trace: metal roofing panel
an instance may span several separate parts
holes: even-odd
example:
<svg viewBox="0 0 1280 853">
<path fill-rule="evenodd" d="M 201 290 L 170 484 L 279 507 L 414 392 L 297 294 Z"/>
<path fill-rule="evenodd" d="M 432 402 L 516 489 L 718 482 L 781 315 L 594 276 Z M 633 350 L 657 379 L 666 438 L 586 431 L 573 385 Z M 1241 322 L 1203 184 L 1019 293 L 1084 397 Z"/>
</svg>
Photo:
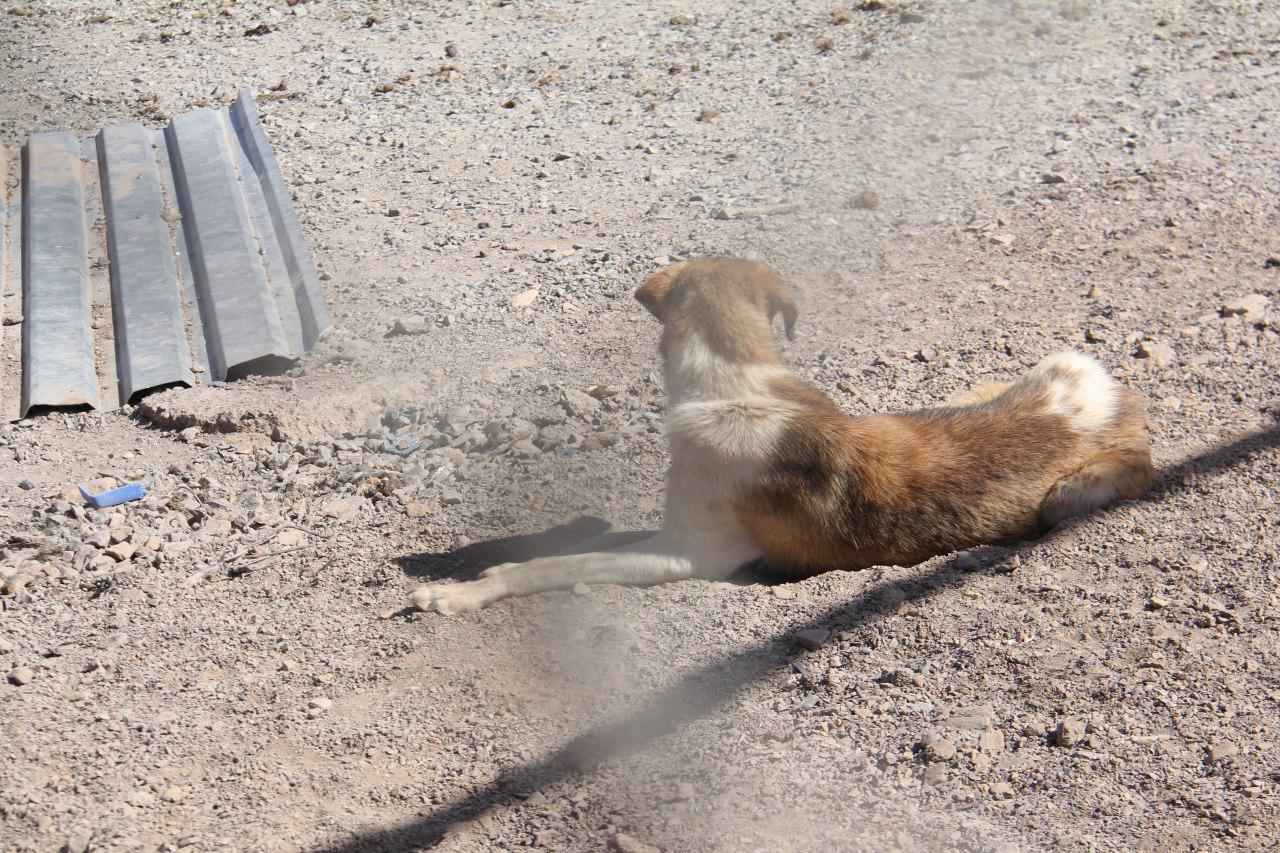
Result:
<svg viewBox="0 0 1280 853">
<path fill-rule="evenodd" d="M 149 389 L 279 370 L 312 347 L 331 326 L 329 311 L 283 179 L 248 91 L 226 110 L 199 110 L 175 117 L 163 134 L 135 124 L 102 129 L 93 145 L 65 133 L 34 134 L 24 149 L 21 214 L 6 205 L 5 158 L 0 151 L 0 283 L 19 276 L 22 290 L 22 416 L 35 407 L 111 407 Z M 21 229 L 21 259 L 8 250 Z"/>
<path fill-rule="evenodd" d="M 22 414 L 37 406 L 61 407 L 85 405 L 99 407 L 99 393 L 95 370 L 90 298 L 84 180 L 77 138 L 68 133 L 37 133 L 29 139 L 24 156 L 23 235 L 23 359 Z"/>
<path fill-rule="evenodd" d="M 164 209 L 159 167 L 151 133 L 141 125 L 106 128 L 96 137 L 109 245 L 111 292 L 120 398 L 127 400 L 140 390 L 179 383 L 192 385 L 190 346 L 183 323 L 175 252 Z"/>
</svg>

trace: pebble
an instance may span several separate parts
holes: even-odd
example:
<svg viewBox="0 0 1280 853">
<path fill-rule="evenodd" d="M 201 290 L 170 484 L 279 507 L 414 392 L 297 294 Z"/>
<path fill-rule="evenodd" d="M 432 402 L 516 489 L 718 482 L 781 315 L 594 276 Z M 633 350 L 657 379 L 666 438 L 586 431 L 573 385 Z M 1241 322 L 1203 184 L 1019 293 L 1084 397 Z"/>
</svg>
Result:
<svg viewBox="0 0 1280 853">
<path fill-rule="evenodd" d="M 646 844 L 625 833 L 617 833 L 612 837 L 610 842 L 612 849 L 620 853 L 661 853 L 660 849 L 651 845 Z"/>
<path fill-rule="evenodd" d="M 1085 737 L 1086 727 L 1083 722 L 1072 719 L 1063 719 L 1053 733 L 1051 740 L 1053 745 L 1061 747 L 1070 747 L 1076 745 Z"/>
<path fill-rule="evenodd" d="M 1148 360 L 1153 367 L 1160 368 L 1170 366 L 1176 362 L 1176 352 L 1167 344 L 1160 342 L 1143 340 L 1139 342 L 1135 354 L 1136 358 Z"/>
<path fill-rule="evenodd" d="M 390 334 L 398 336 L 408 336 L 425 334 L 429 328 L 428 322 L 424 317 L 416 315 L 406 315 L 394 319 Z"/>
<path fill-rule="evenodd" d="M 823 628 L 813 628 L 811 629 L 803 629 L 795 632 L 794 638 L 800 645 L 809 650 L 816 650 L 822 647 L 824 643 L 828 640 L 831 634 L 830 630 Z"/>
<path fill-rule="evenodd" d="M 957 752 L 956 748 L 953 742 L 946 738 L 936 738 L 926 745 L 924 751 L 926 759 L 931 762 L 944 762 L 949 761 L 955 757 Z"/>
<path fill-rule="evenodd" d="M 865 210 L 874 210 L 879 208 L 882 203 L 881 197 L 875 189 L 871 188 L 866 188 L 856 193 L 848 199 L 846 206 L 854 209 Z"/>
<path fill-rule="evenodd" d="M 994 754 L 1004 749 L 1005 743 L 1004 733 L 999 729 L 992 728 L 985 731 L 980 735 L 978 746 L 979 750 L 989 755 Z"/>
<path fill-rule="evenodd" d="M 1268 297 L 1259 293 L 1254 293 L 1247 296 L 1232 300 L 1224 304 L 1220 312 L 1223 317 L 1238 316 L 1249 316 L 1252 320 L 1265 313 L 1270 301 Z"/>
</svg>

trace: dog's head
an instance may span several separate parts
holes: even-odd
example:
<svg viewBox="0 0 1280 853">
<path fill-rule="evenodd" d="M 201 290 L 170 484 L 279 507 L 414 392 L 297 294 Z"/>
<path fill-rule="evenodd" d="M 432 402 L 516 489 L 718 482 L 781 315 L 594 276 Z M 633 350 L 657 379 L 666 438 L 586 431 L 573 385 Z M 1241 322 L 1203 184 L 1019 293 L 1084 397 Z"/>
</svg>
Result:
<svg viewBox="0 0 1280 853">
<path fill-rule="evenodd" d="M 769 326 L 778 314 L 782 315 L 786 336 L 793 340 L 797 309 L 793 290 L 777 272 L 762 263 L 731 258 L 716 257 L 679 262 L 669 265 L 652 274 L 635 293 L 636 299 L 668 328 L 675 324 L 691 326 L 714 339 L 726 335 L 745 335 L 752 331 L 753 319 L 763 319 Z"/>
</svg>

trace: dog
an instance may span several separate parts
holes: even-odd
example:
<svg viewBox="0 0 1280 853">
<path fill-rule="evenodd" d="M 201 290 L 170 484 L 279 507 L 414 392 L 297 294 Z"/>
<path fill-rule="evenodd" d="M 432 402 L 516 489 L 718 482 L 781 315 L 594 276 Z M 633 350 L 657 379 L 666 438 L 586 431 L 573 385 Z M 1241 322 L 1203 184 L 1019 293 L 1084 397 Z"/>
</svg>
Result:
<svg viewBox="0 0 1280 853">
<path fill-rule="evenodd" d="M 707 258 L 674 263 L 650 275 L 634 295 L 662 324 L 660 347 L 668 405 L 665 430 L 670 452 L 663 530 L 625 547 L 495 565 L 475 581 L 430 583 L 411 593 L 416 607 L 448 614 L 473 612 L 501 599 L 588 584 L 656 584 L 690 578 L 723 579 L 751 560 L 784 579 L 800 579 L 831 570 L 909 564 L 979 544 L 1033 538 L 1069 517 L 1083 515 L 1118 500 L 1137 498 L 1153 480 L 1144 400 L 1112 378 L 1092 357 L 1069 351 L 1049 356 L 1014 382 L 981 386 L 939 408 L 855 418 L 845 414 L 820 391 L 791 374 L 782 364 L 772 326 L 780 314 L 787 337 L 793 340 L 798 311 L 793 291 L 778 273 L 761 263 L 730 258 Z"/>
</svg>

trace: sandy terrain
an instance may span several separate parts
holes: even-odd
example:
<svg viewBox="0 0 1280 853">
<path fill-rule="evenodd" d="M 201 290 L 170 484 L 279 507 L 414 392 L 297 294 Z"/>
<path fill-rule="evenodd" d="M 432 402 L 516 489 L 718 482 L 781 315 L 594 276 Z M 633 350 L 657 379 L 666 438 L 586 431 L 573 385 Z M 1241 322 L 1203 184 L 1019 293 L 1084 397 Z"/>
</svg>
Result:
<svg viewBox="0 0 1280 853">
<path fill-rule="evenodd" d="M 326 285 L 338 330 L 288 376 L 154 396 L 123 412 L 48 416 L 0 428 L 0 849 L 13 850 L 571 849 L 576 850 L 1186 850 L 1270 847 L 1280 833 L 1277 548 L 1280 544 L 1280 231 L 1275 200 L 1279 12 L 1269 4 L 1119 0 L 882 2 L 233 2 L 219 3 L 22 3 L 0 11 L 0 145 L 17 146 L 32 132 L 164 119 L 252 86 Z M 629 296 L 642 277 L 670 258 L 755 252 L 794 281 L 804 304 L 789 363 L 853 414 L 933 404 L 974 383 L 1011 377 L 1061 347 L 1087 351 L 1149 397 L 1161 480 L 1148 498 L 1066 525 L 1044 540 L 771 587 L 754 577 L 644 589 L 596 588 L 509 602 L 461 619 L 403 611 L 406 593 L 424 578 L 469 577 L 493 562 L 554 551 L 602 530 L 657 527 L 665 457 L 655 324 Z M 74 484 L 145 479 L 151 497 L 107 512 L 84 508 Z M 400 457 L 390 434 L 414 435 L 423 447 Z"/>
</svg>

